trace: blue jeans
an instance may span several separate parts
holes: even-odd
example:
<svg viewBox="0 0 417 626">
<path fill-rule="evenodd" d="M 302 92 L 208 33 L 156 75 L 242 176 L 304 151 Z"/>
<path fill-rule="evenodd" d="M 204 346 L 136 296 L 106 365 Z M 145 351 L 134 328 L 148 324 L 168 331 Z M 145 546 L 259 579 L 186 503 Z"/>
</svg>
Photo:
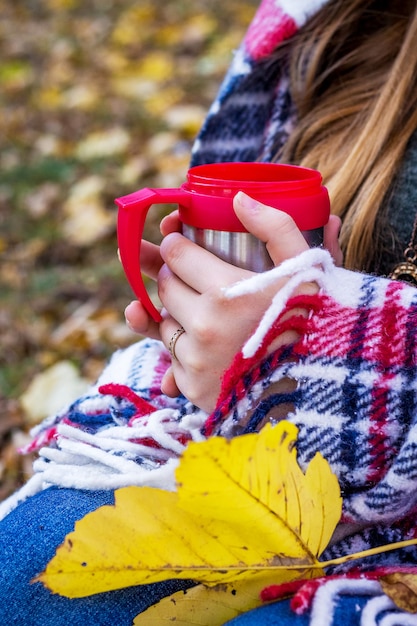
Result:
<svg viewBox="0 0 417 626">
<path fill-rule="evenodd" d="M 102 505 L 115 503 L 112 491 L 91 492 L 51 487 L 27 500 L 0 522 L 0 625 L 5 626 L 17 625 L 22 626 L 105 626 L 131 626 L 135 616 L 165 596 L 190 586 L 186 581 L 171 581 L 110 592 L 79 599 L 68 599 L 51 593 L 40 583 L 30 583 L 34 576 L 43 571 L 67 533 L 73 530 L 75 521 Z"/>
</svg>

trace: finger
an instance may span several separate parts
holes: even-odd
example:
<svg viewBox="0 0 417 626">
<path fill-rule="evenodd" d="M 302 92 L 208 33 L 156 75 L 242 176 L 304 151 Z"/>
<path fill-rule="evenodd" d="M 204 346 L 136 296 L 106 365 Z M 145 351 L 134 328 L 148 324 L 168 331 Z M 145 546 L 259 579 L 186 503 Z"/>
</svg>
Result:
<svg viewBox="0 0 417 626">
<path fill-rule="evenodd" d="M 275 265 L 279 264 L 285 260 L 296 256 L 308 248 L 308 244 L 292 218 L 284 212 L 274 208 L 269 207 L 251 198 L 241 191 L 234 197 L 234 209 L 237 216 L 250 233 L 262 241 L 265 242 L 269 253 Z"/>
<path fill-rule="evenodd" d="M 179 218 L 179 211 L 175 210 L 161 220 L 160 227 L 160 231 L 163 236 L 165 236 L 173 232 L 181 232 L 181 222 Z"/>
<path fill-rule="evenodd" d="M 198 293 L 202 293 L 213 286 L 224 286 L 252 274 L 240 269 L 220 259 L 215 255 L 187 239 L 178 233 L 171 233 L 164 238 L 160 247 L 161 256 L 172 272 L 177 275 L 180 279 Z"/>
<path fill-rule="evenodd" d="M 163 343 L 169 351 L 171 356 L 172 364 L 165 373 L 161 382 L 161 390 L 170 397 L 177 397 L 181 392 L 176 380 L 176 376 L 182 371 L 181 358 L 181 354 L 183 347 L 183 342 L 185 338 L 185 331 L 174 318 L 168 317 L 161 327 Z"/>
<path fill-rule="evenodd" d="M 165 373 L 161 381 L 161 391 L 169 397 L 175 397 L 179 396 L 181 392 L 178 387 L 176 383 L 172 367 L 170 367 Z"/>
<path fill-rule="evenodd" d="M 155 339 L 161 339 L 160 335 L 159 324 L 152 319 L 139 301 L 133 301 L 125 308 L 125 317 L 127 324 L 132 331 L 138 334 L 142 334 Z"/>
<path fill-rule="evenodd" d="M 195 311 L 198 306 L 199 293 L 174 274 L 168 266 L 164 265 L 161 269 L 158 278 L 158 296 L 164 307 L 169 312 L 169 316 L 173 318 L 175 327 L 171 325 L 170 320 L 166 320 L 161 331 L 164 334 L 162 338 L 164 342 L 169 341 L 170 336 L 176 331 L 179 326 L 185 325 L 190 316 L 190 311 Z"/>
<path fill-rule="evenodd" d="M 331 215 L 329 219 L 328 223 L 324 228 L 324 247 L 329 251 L 333 258 L 337 266 L 342 266 L 343 262 L 343 254 L 340 246 L 338 237 L 340 232 L 341 224 L 341 220 L 339 216 Z"/>
<path fill-rule="evenodd" d="M 164 322 L 161 332 L 162 340 L 164 344 L 167 348 L 171 356 L 173 362 L 180 361 L 177 351 L 178 346 L 182 343 L 181 338 L 186 332 L 183 326 L 180 325 L 176 320 L 170 317 Z"/>
<path fill-rule="evenodd" d="M 142 240 L 141 243 L 140 257 L 140 261 L 141 271 L 149 277 L 156 281 L 158 273 L 163 263 L 163 261 L 160 254 L 160 250 L 159 246 L 146 240 Z"/>
</svg>

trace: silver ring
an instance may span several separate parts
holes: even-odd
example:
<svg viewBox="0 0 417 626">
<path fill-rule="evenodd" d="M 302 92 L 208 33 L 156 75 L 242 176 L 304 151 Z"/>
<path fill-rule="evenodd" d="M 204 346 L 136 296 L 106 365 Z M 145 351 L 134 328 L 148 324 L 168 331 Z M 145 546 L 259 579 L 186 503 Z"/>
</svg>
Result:
<svg viewBox="0 0 417 626">
<path fill-rule="evenodd" d="M 185 333 L 185 329 L 181 326 L 181 327 L 177 329 L 171 338 L 169 343 L 168 348 L 170 354 L 173 359 L 178 360 L 175 351 L 176 342 L 183 333 Z"/>
</svg>

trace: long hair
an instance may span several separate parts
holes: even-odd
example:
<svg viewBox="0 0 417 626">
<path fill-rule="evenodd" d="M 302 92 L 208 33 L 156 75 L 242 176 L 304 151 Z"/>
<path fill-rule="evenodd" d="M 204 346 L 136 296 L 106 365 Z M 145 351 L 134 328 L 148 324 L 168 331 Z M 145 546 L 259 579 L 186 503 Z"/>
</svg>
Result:
<svg viewBox="0 0 417 626">
<path fill-rule="evenodd" d="M 382 207 L 409 140 L 417 127 L 417 0 L 331 0 L 295 37 L 291 43 L 290 66 L 290 86 L 298 117 L 298 124 L 279 160 L 320 169 L 330 193 L 333 212 L 341 216 L 343 222 L 341 241 L 347 267 L 371 271 L 383 245 L 384 217 Z"/>
</svg>

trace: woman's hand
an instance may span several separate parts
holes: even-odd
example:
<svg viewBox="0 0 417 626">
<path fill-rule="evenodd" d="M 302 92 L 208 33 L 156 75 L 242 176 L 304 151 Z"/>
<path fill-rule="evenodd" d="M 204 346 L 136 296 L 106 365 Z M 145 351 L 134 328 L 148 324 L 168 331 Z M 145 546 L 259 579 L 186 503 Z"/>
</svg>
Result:
<svg viewBox="0 0 417 626">
<path fill-rule="evenodd" d="M 126 322 L 133 332 L 156 339 L 161 339 L 159 328 L 159 323 L 155 322 L 150 316 L 147 311 L 142 305 L 140 301 L 133 301 L 126 307 L 125 312 Z M 160 250 L 159 246 L 142 239 L 140 264 L 142 272 L 150 278 L 157 281 L 159 271 L 163 264 L 163 260 L 160 254 Z M 173 232 L 180 232 L 181 228 L 177 209 L 162 219 L 160 226 L 161 234 L 165 236 Z"/>
<path fill-rule="evenodd" d="M 208 412 L 213 409 L 220 390 L 221 376 L 230 364 L 234 356 L 254 331 L 274 295 L 285 284 L 283 279 L 266 291 L 231 299 L 224 297 L 223 288 L 253 274 L 222 261 L 176 232 L 178 223 L 174 214 L 163 225 L 162 230 L 169 233 L 163 240 L 159 250 L 149 244 L 144 251 L 146 263 L 141 260 L 146 272 L 154 278 L 159 267 L 158 280 L 159 295 L 164 307 L 162 311 L 163 320 L 159 325 L 150 320 L 139 303 L 133 303 L 125 310 L 130 327 L 138 332 L 160 339 L 168 346 L 175 332 L 181 327 L 186 330 L 179 336 L 175 346 L 175 357 L 163 381 L 162 390 L 168 395 L 175 396 L 181 391 L 189 400 Z M 275 265 L 308 249 L 308 245 L 293 221 L 287 214 L 262 205 L 241 193 L 235 198 L 234 207 L 239 218 L 248 230 L 266 243 L 270 255 Z M 289 331 L 278 339 L 283 345 L 297 339 L 295 332 Z M 331 220 L 329 244 L 338 229 L 338 221 Z M 303 285 L 304 292 L 313 293 L 318 289 L 314 284 Z M 336 251 L 334 240 L 331 244 Z"/>
</svg>

